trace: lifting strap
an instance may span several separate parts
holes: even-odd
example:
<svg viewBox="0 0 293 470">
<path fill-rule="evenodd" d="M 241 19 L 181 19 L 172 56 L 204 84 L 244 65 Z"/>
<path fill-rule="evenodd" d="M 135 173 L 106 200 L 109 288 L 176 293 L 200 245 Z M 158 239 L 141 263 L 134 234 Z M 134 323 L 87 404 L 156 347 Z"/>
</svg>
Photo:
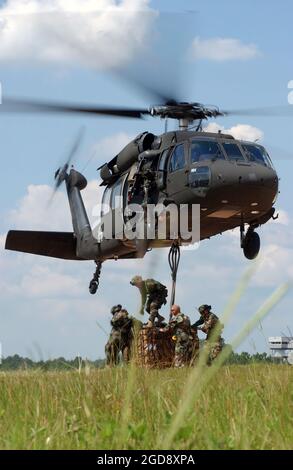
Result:
<svg viewBox="0 0 293 470">
<path fill-rule="evenodd" d="M 171 318 L 171 308 L 175 301 L 176 283 L 177 274 L 180 258 L 180 247 L 178 241 L 174 241 L 170 248 L 168 256 L 168 260 L 171 271 L 172 283 L 172 289 L 170 303 L 170 320 Z"/>
</svg>

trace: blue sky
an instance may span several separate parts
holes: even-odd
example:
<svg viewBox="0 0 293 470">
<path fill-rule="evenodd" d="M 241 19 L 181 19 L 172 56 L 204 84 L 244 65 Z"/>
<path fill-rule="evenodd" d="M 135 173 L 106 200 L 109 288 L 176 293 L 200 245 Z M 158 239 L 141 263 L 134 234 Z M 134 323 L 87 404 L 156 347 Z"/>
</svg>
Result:
<svg viewBox="0 0 293 470">
<path fill-rule="evenodd" d="M 160 82 L 165 88 L 164 73 L 173 74 L 169 58 L 178 58 L 183 77 L 180 83 L 182 98 L 220 106 L 225 109 L 278 105 L 287 105 L 288 83 L 293 77 L 291 23 L 293 4 L 289 1 L 275 1 L 219 2 L 126 0 L 119 2 L 104 0 L 94 2 L 77 0 L 68 3 L 77 11 L 94 3 L 101 10 L 117 3 L 136 12 L 135 20 L 121 21 L 121 38 L 116 39 L 117 29 L 111 30 L 110 16 L 107 22 L 108 34 L 94 42 L 90 27 L 95 28 L 95 13 L 80 20 L 79 29 L 66 29 L 62 22 L 49 22 L 50 15 L 27 15 L 31 2 L 11 0 L 0 4 L 0 78 L 4 95 L 25 96 L 68 101 L 136 106 L 147 106 L 153 104 L 148 98 L 109 73 L 102 59 L 105 50 L 113 63 L 131 55 L 130 67 L 161 60 L 163 44 L 166 64 L 160 71 Z M 157 134 L 163 131 L 163 123 L 158 120 L 135 121 L 105 118 L 0 115 L 1 195 L 0 244 L 0 337 L 4 355 L 16 353 L 34 356 L 73 356 L 78 353 L 92 358 L 102 357 L 106 336 L 96 322 L 109 332 L 110 306 L 121 301 L 132 313 L 137 312 L 138 294 L 129 284 L 129 279 L 138 272 L 157 277 L 171 287 L 166 253 L 149 253 L 142 262 L 110 262 L 104 264 L 100 290 L 95 297 L 88 295 L 87 285 L 93 271 L 92 263 L 65 262 L 6 252 L 2 248 L 8 228 L 71 230 L 70 219 L 64 189 L 59 193 L 54 206 L 48 211 L 46 204 L 53 181 L 53 173 L 64 157 L 81 125 L 86 127 L 86 135 L 76 166 L 82 169 L 94 151 L 94 156 L 84 171 L 90 183 L 84 195 L 90 212 L 101 194 L 95 169 L 126 144 L 128 139 L 147 129 Z M 291 278 L 293 257 L 292 240 L 292 179 L 293 161 L 290 157 L 293 141 L 292 118 L 233 118 L 218 119 L 217 124 L 227 129 L 244 124 L 261 130 L 281 180 L 277 208 L 281 213 L 280 219 L 261 228 L 263 263 L 251 283 L 224 335 L 228 341 L 279 283 Z M 238 233 L 223 235 L 202 243 L 198 251 L 183 252 L 178 279 L 178 300 L 183 310 L 196 320 L 195 306 L 211 302 L 216 313 L 221 314 L 243 270 L 249 266 L 239 247 Z M 288 295 L 240 348 L 247 350 L 266 350 L 265 337 L 292 328 L 292 293 Z M 68 2 L 61 0 L 45 2 L 61 15 Z M 151 15 L 140 12 L 144 9 L 157 11 L 160 15 L 149 25 Z M 196 37 L 201 53 L 199 58 L 190 52 Z M 8 36 L 3 26 L 8 23 L 16 26 L 15 33 Z M 79 51 L 79 32 L 86 40 Z M 73 58 L 66 42 L 75 44 Z M 41 13 L 44 3 L 40 0 L 37 11 Z M 156 70 L 147 73 L 156 78 Z M 162 38 L 155 42 L 159 30 Z M 218 60 L 211 54 L 215 49 Z"/>
</svg>

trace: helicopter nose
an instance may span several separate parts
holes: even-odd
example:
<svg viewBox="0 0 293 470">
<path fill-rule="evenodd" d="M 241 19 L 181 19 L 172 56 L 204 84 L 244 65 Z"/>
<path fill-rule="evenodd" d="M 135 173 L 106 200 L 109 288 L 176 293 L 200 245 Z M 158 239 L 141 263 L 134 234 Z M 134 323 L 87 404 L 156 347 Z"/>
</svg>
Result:
<svg viewBox="0 0 293 470">
<path fill-rule="evenodd" d="M 277 173 L 273 170 L 262 174 L 258 180 L 258 182 L 256 185 L 256 193 L 258 197 L 257 199 L 261 205 L 269 207 L 273 205 L 277 199 L 279 183 L 279 179 Z"/>
<path fill-rule="evenodd" d="M 271 188 L 272 192 L 276 195 L 278 191 L 279 181 L 278 175 L 277 174 L 275 170 L 273 170 L 273 171 L 265 175 L 261 178 L 261 184 L 262 182 L 264 186 L 268 188 Z"/>
</svg>

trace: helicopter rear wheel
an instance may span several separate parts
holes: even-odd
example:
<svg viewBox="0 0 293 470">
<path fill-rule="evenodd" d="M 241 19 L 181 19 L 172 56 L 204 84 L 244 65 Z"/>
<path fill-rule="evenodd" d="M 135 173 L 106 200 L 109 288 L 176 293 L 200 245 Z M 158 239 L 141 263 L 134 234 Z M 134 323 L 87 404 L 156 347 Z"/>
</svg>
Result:
<svg viewBox="0 0 293 470">
<path fill-rule="evenodd" d="M 89 286 L 89 290 L 90 294 L 94 295 L 96 293 L 99 286 L 99 282 L 102 264 L 101 262 L 97 261 L 96 262 L 96 269 L 92 279 L 91 280 Z"/>
<path fill-rule="evenodd" d="M 89 291 L 93 296 L 97 291 L 98 287 L 98 283 L 95 281 L 91 280 L 90 284 L 89 285 Z"/>
<path fill-rule="evenodd" d="M 247 259 L 252 260 L 256 258 L 260 250 L 260 238 L 257 232 L 256 232 L 251 229 L 249 229 L 243 240 L 242 246 L 244 255 Z"/>
</svg>

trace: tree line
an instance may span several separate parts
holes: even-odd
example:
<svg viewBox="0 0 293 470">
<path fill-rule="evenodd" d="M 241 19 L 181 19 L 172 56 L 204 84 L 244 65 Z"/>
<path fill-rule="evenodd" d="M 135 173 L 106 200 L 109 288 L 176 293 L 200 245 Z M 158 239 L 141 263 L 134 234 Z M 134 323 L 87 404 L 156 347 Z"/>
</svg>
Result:
<svg viewBox="0 0 293 470">
<path fill-rule="evenodd" d="M 17 370 L 27 370 L 40 369 L 46 371 L 70 370 L 83 368 L 87 366 L 92 367 L 99 368 L 104 367 L 105 363 L 105 359 L 98 359 L 94 361 L 82 358 L 78 356 L 71 360 L 66 359 L 62 357 L 57 358 L 53 359 L 43 360 L 36 361 L 29 358 L 18 356 L 20 355 L 15 354 L 15 355 L 2 358 L 2 362 L 0 366 L 0 371 Z"/>
<path fill-rule="evenodd" d="M 66 371 L 74 370 L 86 367 L 101 368 L 105 366 L 105 359 L 90 360 L 79 357 L 78 356 L 71 360 L 66 359 L 62 357 L 52 359 L 35 361 L 29 358 L 23 357 L 15 355 L 2 358 L 2 362 L 0 366 L 0 371 L 28 370 L 39 369 L 46 371 Z M 244 365 L 256 363 L 274 363 L 273 358 L 266 353 L 256 353 L 251 355 L 247 352 L 238 353 L 232 352 L 226 361 L 226 365 Z"/>
</svg>

